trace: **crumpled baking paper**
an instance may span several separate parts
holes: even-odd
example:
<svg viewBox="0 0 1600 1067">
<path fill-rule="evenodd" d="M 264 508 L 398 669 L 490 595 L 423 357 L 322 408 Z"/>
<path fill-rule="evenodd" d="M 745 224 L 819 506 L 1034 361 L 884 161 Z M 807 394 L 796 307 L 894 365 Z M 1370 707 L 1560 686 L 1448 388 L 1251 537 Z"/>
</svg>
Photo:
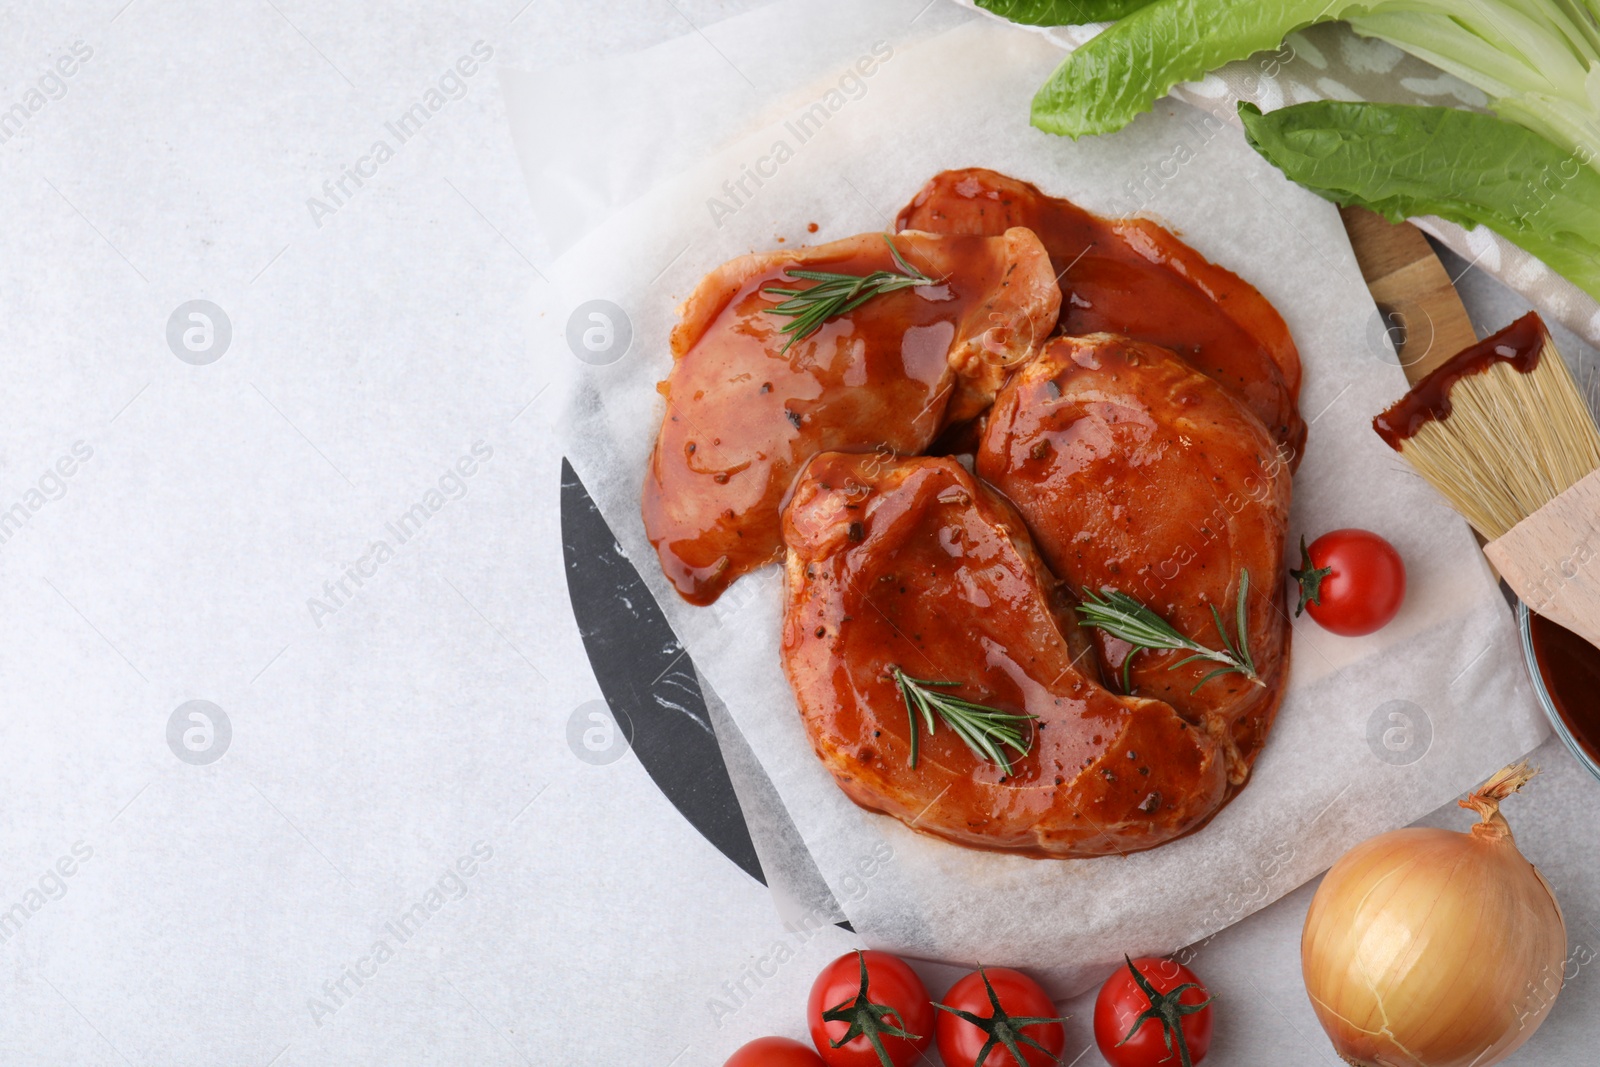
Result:
<svg viewBox="0 0 1600 1067">
<path fill-rule="evenodd" d="M 764 769 L 833 895 L 868 943 L 915 957 L 965 963 L 1000 960 L 1032 970 L 1065 996 L 1100 978 L 1124 953 L 1167 951 L 1200 940 L 1292 890 L 1365 837 L 1415 820 L 1539 743 L 1545 731 L 1529 692 L 1507 610 L 1465 524 L 1370 431 L 1369 419 L 1406 386 L 1332 206 L 1288 183 L 1213 117 L 1171 102 L 1117 135 L 1072 142 L 1027 127 L 1027 100 L 1063 54 L 1050 40 L 978 19 L 916 44 L 883 40 L 762 114 L 772 118 L 615 211 L 548 267 L 532 323 L 537 351 L 557 369 L 563 417 L 560 443 Z M 1144 854 L 1083 861 L 1037 860 L 972 851 L 919 835 L 849 803 L 813 755 L 778 659 L 782 582 L 774 566 L 740 580 L 713 608 L 687 606 L 661 577 L 639 519 L 639 492 L 661 410 L 655 386 L 671 366 L 667 340 L 677 304 L 713 265 L 747 251 L 880 229 L 927 178 L 944 167 L 992 166 L 1108 215 L 1138 211 L 1166 222 L 1203 253 L 1256 283 L 1287 318 L 1307 369 L 1301 404 L 1312 431 L 1296 484 L 1292 533 L 1361 525 L 1389 537 L 1407 561 L 1411 586 L 1402 614 L 1377 636 L 1334 638 L 1303 618 L 1295 626 L 1292 680 L 1280 716 L 1251 784 L 1202 832 Z M 801 139 L 794 122 L 819 103 L 828 114 Z M 807 35 L 790 20 L 784 44 L 803 50 Z M 628 137 L 629 115 L 613 114 L 612 135 Z M 604 329 L 584 339 L 598 307 Z"/>
</svg>

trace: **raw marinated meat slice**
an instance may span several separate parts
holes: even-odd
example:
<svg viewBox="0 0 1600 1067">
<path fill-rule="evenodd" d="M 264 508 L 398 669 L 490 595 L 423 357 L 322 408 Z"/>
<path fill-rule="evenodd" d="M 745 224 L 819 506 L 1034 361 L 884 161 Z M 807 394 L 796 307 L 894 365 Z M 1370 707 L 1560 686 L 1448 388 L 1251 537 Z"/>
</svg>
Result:
<svg viewBox="0 0 1600 1067">
<path fill-rule="evenodd" d="M 1133 693 L 1162 700 L 1229 743 L 1232 781 L 1242 783 L 1270 725 L 1284 686 L 1290 626 L 1283 602 L 1283 556 L 1291 492 L 1289 465 L 1269 433 L 1241 402 L 1167 349 L 1108 335 L 1056 339 L 1000 392 L 976 459 L 977 471 L 1010 499 L 1027 522 L 1050 570 L 1077 590 L 1115 589 L 1139 600 L 1183 635 L 1212 649 L 1224 648 L 1212 611 L 1216 607 L 1232 635 L 1243 572 L 1250 572 L 1247 646 L 1254 659 L 1260 684 L 1234 673 L 1203 680 L 1218 664 L 1202 661 L 1174 668 L 1187 652 L 1149 650 L 1134 654 L 1130 672 Z M 1094 631 L 1107 678 L 1120 680 L 1128 643 Z"/>
<path fill-rule="evenodd" d="M 894 235 L 895 247 L 908 263 L 938 283 L 878 295 L 791 345 L 783 327 L 792 320 L 770 312 L 782 299 L 761 291 L 768 288 L 807 288 L 814 283 L 785 277 L 793 268 L 859 275 L 899 268 L 884 234 L 865 234 L 813 248 L 742 256 L 710 272 L 685 303 L 671 341 L 676 362 L 660 388 L 667 406 L 643 490 L 644 524 L 667 576 L 686 600 L 708 605 L 738 576 L 780 557 L 779 511 L 797 473 L 814 454 L 827 450 L 913 454 L 924 450 L 947 423 L 969 420 L 987 408 L 1011 368 L 1031 358 L 1052 331 L 1061 298 L 1048 257 L 1032 232 L 1014 228 L 994 236 Z"/>
<path fill-rule="evenodd" d="M 1097 217 L 1067 200 L 1046 195 L 1034 186 L 979 167 L 936 174 L 901 213 L 896 223 L 901 228 L 942 233 L 990 234 L 1021 225 L 1035 231 L 1049 252 L 1064 294 L 1058 327 L 1063 334 L 1117 333 L 1170 348 L 1244 400 L 1277 440 L 1291 448 L 1291 465 L 1297 465 L 1306 430 L 1297 408 L 1302 373 L 1297 349 L 1280 314 L 1256 289 L 1231 272 L 1212 263 L 1159 224 L 1143 218 L 1112 220 Z"/>
<path fill-rule="evenodd" d="M 840 786 L 858 805 L 893 816 L 917 830 L 970 846 L 1055 857 L 1094 856 L 1151 848 L 1199 826 L 1220 806 L 1226 790 L 1225 760 L 1217 740 L 1158 700 L 1113 695 L 1079 666 L 1050 609 L 1053 580 L 1035 553 L 1022 520 L 1006 502 L 952 458 L 911 459 L 826 453 L 810 462 L 785 513 L 787 584 L 782 644 L 785 667 L 813 746 Z M 930 732 L 919 722 L 918 762 L 911 764 L 911 721 L 894 673 L 896 667 L 915 679 L 954 684 L 936 690 L 1008 713 L 1038 716 L 1021 727 L 1027 755 L 1010 752 L 1012 771 L 974 753 L 945 721 Z"/>
</svg>

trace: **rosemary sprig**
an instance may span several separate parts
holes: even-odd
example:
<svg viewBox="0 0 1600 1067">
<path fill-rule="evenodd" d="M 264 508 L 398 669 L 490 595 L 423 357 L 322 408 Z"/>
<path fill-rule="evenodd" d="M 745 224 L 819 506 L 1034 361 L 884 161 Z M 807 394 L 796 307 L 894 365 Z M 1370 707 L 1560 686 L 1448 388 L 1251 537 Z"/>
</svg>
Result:
<svg viewBox="0 0 1600 1067">
<path fill-rule="evenodd" d="M 851 311 L 877 296 L 902 289 L 938 284 L 937 280 L 909 265 L 887 234 L 883 236 L 900 271 L 878 270 L 864 276 L 803 269 L 790 269 L 785 272 L 788 276 L 818 283 L 806 289 L 762 288 L 762 293 L 786 298 L 783 302 L 764 310 L 768 313 L 791 318 L 781 331 L 790 335 L 780 353 L 786 353 L 791 345 L 817 331 L 827 322 Z"/>
<path fill-rule="evenodd" d="M 950 726 L 978 757 L 997 763 L 1008 776 L 1014 771 L 1004 750 L 1006 746 L 1025 756 L 1030 752 L 1030 743 L 1025 741 L 1019 724 L 1038 718 L 1030 714 L 1014 714 L 962 699 L 940 691 L 962 684 L 954 681 L 934 681 L 913 678 L 894 666 L 892 672 L 906 706 L 910 725 L 910 767 L 916 767 L 919 750 L 919 714 L 930 736 L 936 729 L 936 716 Z"/>
<path fill-rule="evenodd" d="M 1216 676 L 1237 673 L 1262 686 L 1248 645 L 1247 604 L 1249 589 L 1249 571 L 1243 570 L 1235 610 L 1236 636 L 1230 636 L 1218 609 L 1212 604 L 1210 610 L 1225 649 L 1214 650 L 1184 636 L 1143 604 L 1127 594 L 1106 587 L 1099 594 L 1085 591 L 1085 602 L 1077 609 L 1081 616 L 1080 625 L 1098 628 L 1133 645 L 1123 664 L 1124 690 L 1132 691 L 1130 669 L 1133 656 L 1143 650 L 1187 650 L 1193 654 L 1169 666 L 1170 670 L 1201 659 L 1222 665 L 1201 679 L 1191 694 Z"/>
</svg>

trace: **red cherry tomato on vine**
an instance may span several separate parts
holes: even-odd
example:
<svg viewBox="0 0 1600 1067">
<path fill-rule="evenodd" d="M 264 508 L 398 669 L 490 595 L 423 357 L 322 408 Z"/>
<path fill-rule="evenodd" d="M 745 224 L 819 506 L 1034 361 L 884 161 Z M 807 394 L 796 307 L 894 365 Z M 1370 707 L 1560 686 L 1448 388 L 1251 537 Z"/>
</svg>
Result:
<svg viewBox="0 0 1600 1067">
<path fill-rule="evenodd" d="M 1100 989 L 1094 1009 L 1093 1028 L 1099 1051 L 1111 1067 L 1191 1067 L 1205 1059 L 1212 1039 L 1213 1022 L 1209 996 L 1192 971 L 1172 960 L 1147 957 L 1133 960 L 1113 974 Z"/>
<path fill-rule="evenodd" d="M 929 995 L 922 981 L 904 961 L 888 953 L 867 950 L 845 954 L 825 967 L 814 983 L 809 996 L 807 1017 L 814 1046 L 828 1067 L 908 1067 L 918 1061 L 932 1042 L 935 1022 Z"/>
<path fill-rule="evenodd" d="M 1301 541 L 1302 567 L 1289 572 L 1300 584 L 1300 600 L 1295 613 L 1308 612 L 1325 630 L 1345 636 L 1362 636 L 1376 631 L 1393 619 L 1402 605 L 1406 588 L 1405 567 L 1399 554 L 1390 543 L 1368 530 L 1340 529 L 1321 535 L 1307 547 L 1303 536 Z"/>
<path fill-rule="evenodd" d="M 1039 984 L 1019 971 L 1003 968 L 981 969 L 960 979 L 944 996 L 936 1024 L 936 1037 L 940 1056 L 948 1067 L 1045 1067 L 1056 1064 L 1065 1046 L 1065 1031 L 1052 1000 Z"/>
<path fill-rule="evenodd" d="M 824 1067 L 823 1062 L 810 1047 L 797 1041 L 781 1037 L 764 1037 L 752 1041 L 739 1048 L 725 1063 L 724 1067 Z"/>
</svg>

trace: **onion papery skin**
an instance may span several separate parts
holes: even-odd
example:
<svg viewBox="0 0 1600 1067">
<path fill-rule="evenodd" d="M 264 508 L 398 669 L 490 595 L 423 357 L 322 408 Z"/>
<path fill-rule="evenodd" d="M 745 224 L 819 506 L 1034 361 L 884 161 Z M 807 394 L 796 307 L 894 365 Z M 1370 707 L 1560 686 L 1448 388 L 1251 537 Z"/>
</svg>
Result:
<svg viewBox="0 0 1600 1067">
<path fill-rule="evenodd" d="M 1543 876 L 1518 852 L 1504 819 L 1493 811 L 1468 833 L 1432 828 L 1408 828 L 1381 835 L 1355 847 L 1331 868 L 1311 903 L 1302 939 L 1302 964 L 1307 992 L 1321 1024 L 1345 1062 L 1366 1067 L 1486 1067 L 1500 1062 L 1528 1039 L 1549 1012 L 1560 989 L 1566 955 L 1566 933 L 1559 906 Z"/>
</svg>

